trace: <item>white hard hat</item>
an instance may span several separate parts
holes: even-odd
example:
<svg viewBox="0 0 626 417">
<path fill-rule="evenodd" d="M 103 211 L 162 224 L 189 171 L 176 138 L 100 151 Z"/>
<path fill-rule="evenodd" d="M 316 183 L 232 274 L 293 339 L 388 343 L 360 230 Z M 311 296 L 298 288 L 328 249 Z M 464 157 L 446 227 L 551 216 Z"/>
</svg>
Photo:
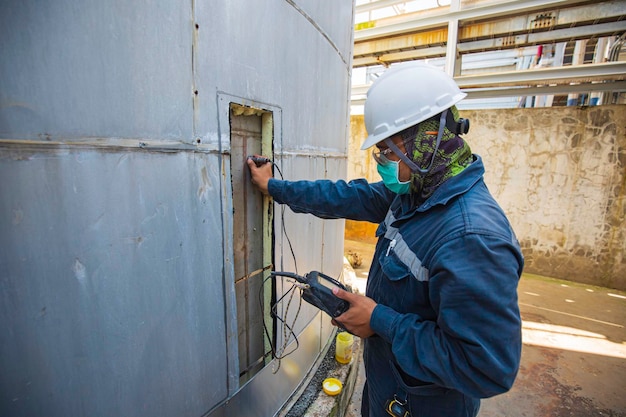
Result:
<svg viewBox="0 0 626 417">
<path fill-rule="evenodd" d="M 368 135 L 360 149 L 364 150 L 393 135 L 432 117 L 453 106 L 468 95 L 461 91 L 453 79 L 437 67 L 419 62 L 407 62 L 390 67 L 369 88 L 364 108 L 364 120 Z"/>
</svg>

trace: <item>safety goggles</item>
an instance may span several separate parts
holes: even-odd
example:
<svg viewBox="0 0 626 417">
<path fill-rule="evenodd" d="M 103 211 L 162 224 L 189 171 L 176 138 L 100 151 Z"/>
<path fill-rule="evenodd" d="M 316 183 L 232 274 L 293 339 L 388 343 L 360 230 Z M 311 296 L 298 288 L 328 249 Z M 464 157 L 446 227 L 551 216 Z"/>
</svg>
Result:
<svg viewBox="0 0 626 417">
<path fill-rule="evenodd" d="M 380 151 L 376 149 L 379 149 L 375 147 L 372 152 L 373 159 L 380 165 L 384 166 L 395 161 L 393 161 L 387 157 L 392 153 L 394 153 L 393 149 L 390 147 Z M 401 142 L 404 148 L 405 146 L 414 139 L 410 138 Z M 408 157 L 408 151 L 403 154 Z"/>
</svg>

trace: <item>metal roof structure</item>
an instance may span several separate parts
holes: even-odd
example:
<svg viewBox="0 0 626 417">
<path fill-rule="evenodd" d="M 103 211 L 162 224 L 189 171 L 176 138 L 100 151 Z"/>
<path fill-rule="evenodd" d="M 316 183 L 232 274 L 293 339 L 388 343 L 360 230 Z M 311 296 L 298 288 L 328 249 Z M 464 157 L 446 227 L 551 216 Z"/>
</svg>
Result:
<svg viewBox="0 0 626 417">
<path fill-rule="evenodd" d="M 623 103 L 623 94 L 626 90 L 626 64 L 622 48 L 626 35 L 626 0 L 615 0 L 602 2 L 579 0 L 524 0 L 504 1 L 482 0 L 452 0 L 443 6 L 443 0 L 423 1 L 374 0 L 367 2 L 357 2 L 353 61 L 354 77 L 352 93 L 352 104 L 362 104 L 371 81 L 387 67 L 398 62 L 413 60 L 424 60 L 441 67 L 454 78 L 462 89 L 468 93 L 468 100 L 492 107 L 529 106 L 523 98 L 541 95 L 546 97 L 542 101 L 532 100 L 530 106 L 544 105 Z M 359 79 L 359 75 L 365 75 L 365 80 Z"/>
</svg>

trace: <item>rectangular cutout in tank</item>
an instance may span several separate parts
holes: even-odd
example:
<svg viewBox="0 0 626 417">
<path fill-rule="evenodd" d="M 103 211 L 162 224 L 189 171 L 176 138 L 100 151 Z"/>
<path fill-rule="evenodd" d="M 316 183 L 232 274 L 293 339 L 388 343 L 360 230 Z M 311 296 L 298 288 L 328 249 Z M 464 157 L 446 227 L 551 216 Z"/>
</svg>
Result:
<svg viewBox="0 0 626 417">
<path fill-rule="evenodd" d="M 275 324 L 268 313 L 273 297 L 273 280 L 264 281 L 269 275 L 273 261 L 273 207 L 269 197 L 264 196 L 251 182 L 248 168 L 244 165 L 247 155 L 260 154 L 272 157 L 273 149 L 273 116 L 272 112 L 230 102 L 229 114 L 231 155 L 230 162 L 233 216 L 233 251 L 238 349 L 239 379 L 240 386 L 249 380 L 271 360 L 271 348 L 264 333 L 266 328 L 269 333 L 270 340 L 274 340 Z"/>
</svg>

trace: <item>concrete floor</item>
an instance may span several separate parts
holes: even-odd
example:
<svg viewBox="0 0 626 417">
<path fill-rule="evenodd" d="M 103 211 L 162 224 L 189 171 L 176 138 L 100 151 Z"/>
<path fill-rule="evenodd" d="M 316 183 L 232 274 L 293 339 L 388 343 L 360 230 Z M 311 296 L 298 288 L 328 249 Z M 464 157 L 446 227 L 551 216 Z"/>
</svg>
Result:
<svg viewBox="0 0 626 417">
<path fill-rule="evenodd" d="M 614 290 L 557 280 L 528 274 L 524 274 L 519 284 L 518 293 L 523 322 L 523 346 L 521 366 L 515 384 L 509 392 L 483 401 L 479 417 L 578 417 L 597 416 L 626 417 L 626 297 L 626 293 Z M 361 266 L 354 268 L 356 278 L 353 284 L 353 290 L 363 292 L 374 248 L 373 244 L 347 240 L 345 244 L 345 253 L 355 255 L 362 260 Z M 347 417 L 360 417 L 360 403 L 364 372 L 361 364 L 352 400 L 346 412 Z"/>
</svg>

